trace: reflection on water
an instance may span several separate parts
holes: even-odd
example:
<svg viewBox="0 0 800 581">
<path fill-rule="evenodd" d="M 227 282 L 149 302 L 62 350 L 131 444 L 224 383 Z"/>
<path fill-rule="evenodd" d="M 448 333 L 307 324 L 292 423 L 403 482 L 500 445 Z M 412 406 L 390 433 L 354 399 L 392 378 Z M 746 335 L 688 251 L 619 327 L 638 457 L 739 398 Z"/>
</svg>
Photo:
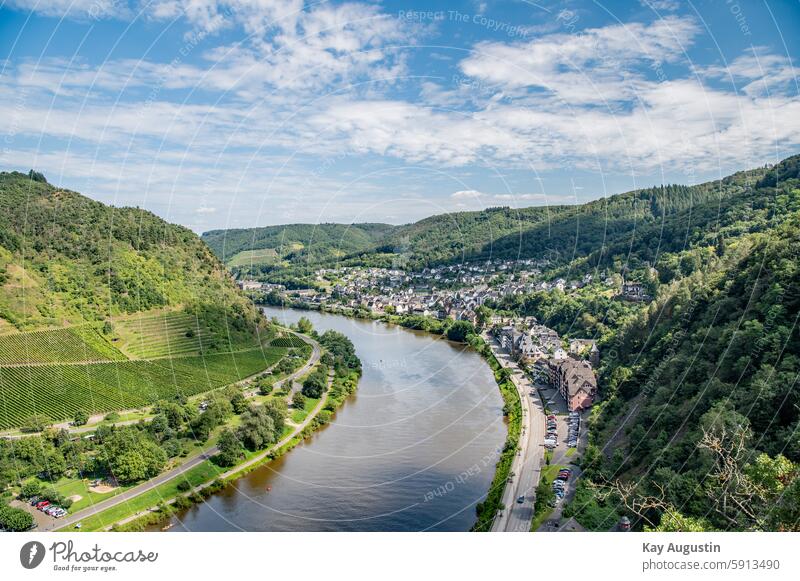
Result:
<svg viewBox="0 0 800 581">
<path fill-rule="evenodd" d="M 172 530 L 211 531 L 377 531 L 468 530 L 474 521 L 474 506 L 485 494 L 492 479 L 497 450 L 502 446 L 506 431 L 502 418 L 502 401 L 488 366 L 473 352 L 456 345 L 401 328 L 322 313 L 266 308 L 265 312 L 287 324 L 306 315 L 318 330 L 334 329 L 346 334 L 354 343 L 365 370 L 356 395 L 349 399 L 334 417 L 332 423 L 281 458 L 241 478 L 209 500 L 179 515 Z"/>
</svg>

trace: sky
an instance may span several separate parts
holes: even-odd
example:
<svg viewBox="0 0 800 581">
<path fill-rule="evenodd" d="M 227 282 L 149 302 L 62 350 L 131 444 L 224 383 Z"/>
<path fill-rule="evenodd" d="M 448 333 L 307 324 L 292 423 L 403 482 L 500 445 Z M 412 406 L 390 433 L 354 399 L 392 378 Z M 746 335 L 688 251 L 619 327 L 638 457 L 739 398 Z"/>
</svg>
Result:
<svg viewBox="0 0 800 581">
<path fill-rule="evenodd" d="M 800 61 L 800 4 L 795 0 L 678 0 L 461 2 L 245 0 L 0 0 L 0 170 L 41 170 L 52 183 L 118 206 L 138 206 L 197 231 L 301 222 L 408 222 L 443 212 L 575 203 L 662 183 L 700 183 L 800 153 L 800 86 L 794 66 Z"/>
</svg>

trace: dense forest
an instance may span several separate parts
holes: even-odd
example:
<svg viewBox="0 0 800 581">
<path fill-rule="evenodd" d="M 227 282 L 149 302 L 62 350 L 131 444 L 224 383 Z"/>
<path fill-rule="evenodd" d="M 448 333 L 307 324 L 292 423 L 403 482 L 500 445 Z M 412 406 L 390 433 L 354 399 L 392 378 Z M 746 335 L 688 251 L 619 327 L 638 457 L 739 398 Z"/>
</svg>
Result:
<svg viewBox="0 0 800 581">
<path fill-rule="evenodd" d="M 208 317 L 215 326 L 222 319 L 235 328 L 252 328 L 259 318 L 254 308 L 236 289 L 224 267 L 203 242 L 189 229 L 168 223 L 149 212 L 136 208 L 116 208 L 94 201 L 79 194 L 50 185 L 42 175 L 33 171 L 29 174 L 0 172 L 0 332 L 58 326 L 73 323 L 104 321 L 113 316 L 165 307 L 182 307 L 201 318 Z"/>
</svg>

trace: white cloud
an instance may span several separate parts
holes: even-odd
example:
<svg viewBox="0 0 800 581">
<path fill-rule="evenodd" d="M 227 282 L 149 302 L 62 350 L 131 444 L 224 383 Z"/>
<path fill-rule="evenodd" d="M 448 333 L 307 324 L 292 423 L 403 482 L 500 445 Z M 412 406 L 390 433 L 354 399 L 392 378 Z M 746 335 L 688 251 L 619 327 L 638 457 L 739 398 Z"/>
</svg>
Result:
<svg viewBox="0 0 800 581">
<path fill-rule="evenodd" d="M 195 213 L 202 214 L 213 214 L 217 212 L 217 209 L 213 207 L 201 206 L 195 209 Z"/>
<path fill-rule="evenodd" d="M 468 199 L 479 198 L 484 195 L 480 191 L 474 190 L 463 190 L 459 191 L 456 191 L 449 196 L 453 199 Z"/>
<path fill-rule="evenodd" d="M 529 42 L 512 43 L 484 42 L 477 45 L 473 54 L 460 63 L 461 70 L 467 75 L 509 91 L 533 89 L 555 96 L 562 102 L 581 104 L 602 104 L 607 101 L 629 100 L 636 96 L 646 78 L 644 68 L 663 62 L 674 62 L 682 58 L 700 29 L 692 19 L 670 16 L 648 24 L 638 23 L 618 24 L 581 31 L 575 34 L 557 33 L 543 36 Z"/>
<path fill-rule="evenodd" d="M 120 18 L 126 18 L 130 16 L 130 11 L 126 3 L 115 0 L 8 0 L 7 5 L 12 8 L 32 11 L 44 16 L 98 19 L 111 17 Z"/>
</svg>

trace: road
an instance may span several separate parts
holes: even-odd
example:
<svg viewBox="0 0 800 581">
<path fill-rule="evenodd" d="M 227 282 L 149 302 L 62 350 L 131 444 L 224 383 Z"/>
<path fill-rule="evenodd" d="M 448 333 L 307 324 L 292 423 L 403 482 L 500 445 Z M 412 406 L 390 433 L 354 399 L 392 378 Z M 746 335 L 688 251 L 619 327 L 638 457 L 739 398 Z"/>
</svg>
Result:
<svg viewBox="0 0 800 581">
<path fill-rule="evenodd" d="M 54 519 L 46 526 L 41 527 L 36 530 L 45 531 L 50 531 L 74 525 L 84 519 L 102 512 L 147 492 L 185 473 L 211 457 L 219 451 L 217 447 L 213 446 L 182 464 L 126 491 L 115 496 L 99 502 L 78 512 L 61 519 Z M 307 362 L 299 369 L 276 384 L 278 387 L 287 381 L 294 382 L 294 380 L 308 373 L 319 360 L 321 355 L 321 350 L 319 344 L 309 338 L 300 336 L 302 339 L 312 346 L 312 352 Z M 262 458 L 274 448 L 279 447 L 291 440 L 316 414 L 319 410 L 315 409 L 313 414 L 309 414 L 304 422 L 297 426 L 293 431 L 277 444 L 257 457 L 248 462 L 248 465 Z M 317 408 L 324 402 L 323 398 Z"/>
<path fill-rule="evenodd" d="M 99 425 L 104 422 L 107 413 L 91 415 L 86 425 L 75 427 L 70 421 L 66 421 L 53 424 L 51 427 L 57 430 L 66 429 L 70 435 L 75 436 L 96 431 Z M 111 422 L 105 422 L 105 425 L 110 426 L 121 427 L 136 424 L 140 422 L 148 422 L 152 420 L 152 417 L 142 417 L 134 419 Z M 11 431 L 0 432 L 0 438 L 9 439 L 19 439 L 28 437 L 32 434 L 23 433 L 18 430 L 9 430 Z M 258 372 L 233 383 L 230 385 L 240 385 L 246 383 L 265 372 L 275 367 L 277 363 L 264 370 Z M 317 359 L 319 356 L 319 348 L 316 342 L 311 342 L 301 335 L 296 335 L 312 346 L 312 350 L 316 350 Z M 116 411 L 120 415 L 124 415 L 135 412 L 139 412 L 141 410 L 132 409 L 130 410 L 122 410 Z M 84 365 L 92 362 L 81 362 L 79 363 L 68 363 L 68 365 Z M 276 383 L 276 387 L 280 387 L 289 377 Z M 255 390 L 244 395 L 251 397 L 258 392 Z M 293 386 L 293 391 L 296 387 L 297 386 Z"/>
<path fill-rule="evenodd" d="M 494 519 L 492 531 L 521 532 L 528 532 L 534 513 L 534 497 L 544 459 L 545 412 L 544 407 L 532 382 L 499 346 L 491 336 L 484 336 L 501 366 L 512 370 L 511 378 L 519 394 L 522 407 L 522 424 L 518 452 L 512 463 L 511 472 L 514 475 L 506 485 L 502 499 L 505 509 Z M 521 504 L 516 501 L 521 495 L 526 499 Z M 536 394 L 532 397 L 528 394 L 532 391 Z"/>
</svg>

